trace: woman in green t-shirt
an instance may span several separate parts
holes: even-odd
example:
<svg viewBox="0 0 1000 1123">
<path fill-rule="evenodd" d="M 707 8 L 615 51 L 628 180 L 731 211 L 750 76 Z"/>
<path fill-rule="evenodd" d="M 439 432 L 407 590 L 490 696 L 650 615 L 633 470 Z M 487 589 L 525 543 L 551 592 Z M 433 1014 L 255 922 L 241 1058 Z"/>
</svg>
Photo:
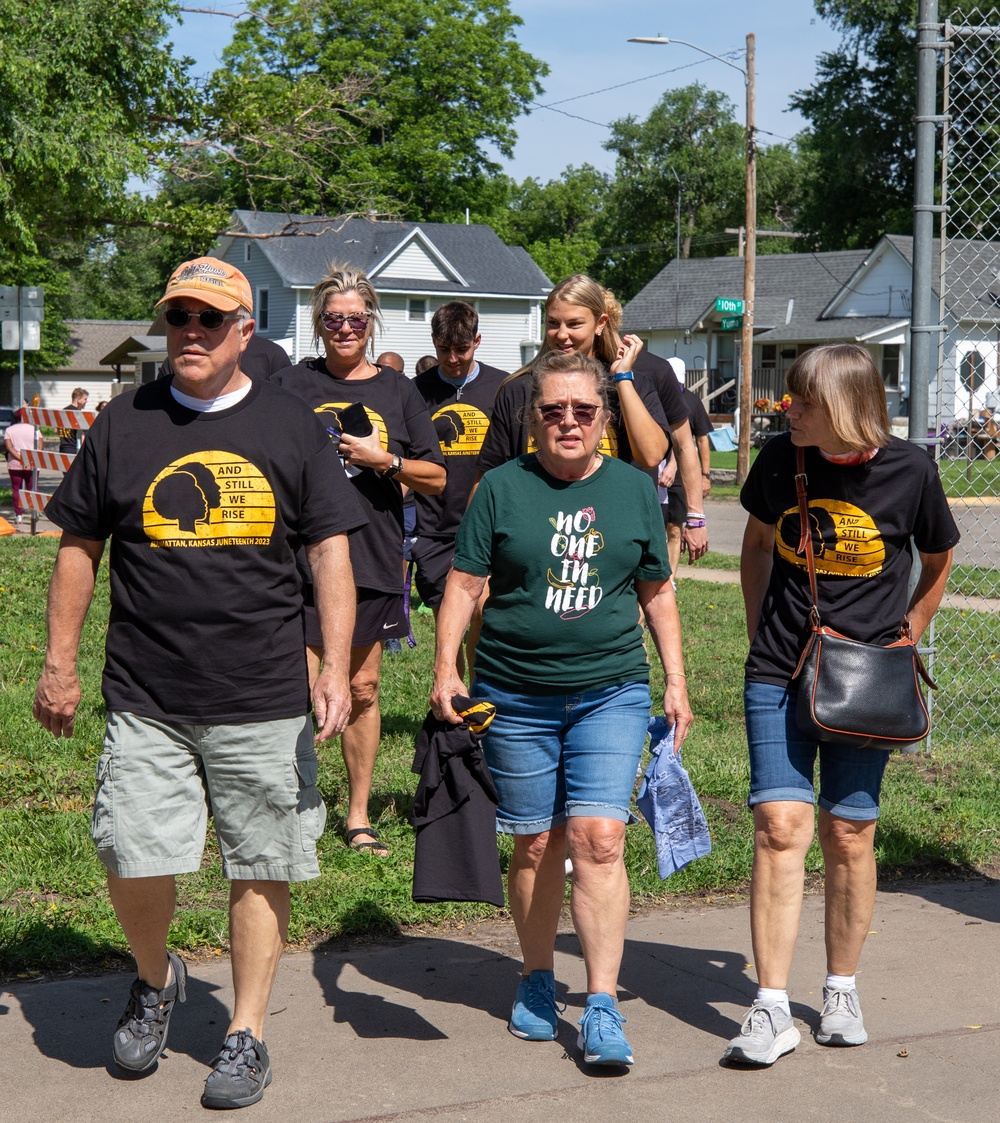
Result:
<svg viewBox="0 0 1000 1123">
<path fill-rule="evenodd" d="M 675 744 L 681 745 L 692 719 L 684 679 L 680 628 L 655 488 L 644 473 L 597 450 L 608 418 L 608 377 L 600 362 L 577 354 L 547 353 L 531 372 L 530 425 L 536 450 L 486 473 L 462 522 L 438 622 L 432 709 L 439 718 L 459 723 L 450 701 L 466 690 L 455 668 L 459 645 L 488 576 L 490 583 L 476 665 L 475 696 L 494 703 L 498 711 L 483 744 L 499 797 L 498 830 L 515 835 L 507 888 L 523 957 L 523 971 L 508 1029 L 525 1040 L 553 1040 L 559 1028 L 553 970 L 556 930 L 563 900 L 566 857 L 573 861 L 572 912 L 586 964 L 588 996 L 579 1039 L 586 1063 L 620 1066 L 634 1063 L 615 998 L 629 905 L 629 887 L 622 854 L 630 800 L 650 714 L 649 673 L 639 612 L 641 607 L 667 676 L 663 704 L 666 717 L 676 723 Z"/>
</svg>

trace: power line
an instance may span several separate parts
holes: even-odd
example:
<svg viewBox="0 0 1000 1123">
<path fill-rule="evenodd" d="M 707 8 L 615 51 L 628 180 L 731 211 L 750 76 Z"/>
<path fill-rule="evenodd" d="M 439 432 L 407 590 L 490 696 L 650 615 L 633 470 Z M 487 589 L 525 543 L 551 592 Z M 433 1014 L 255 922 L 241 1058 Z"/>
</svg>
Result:
<svg viewBox="0 0 1000 1123">
<path fill-rule="evenodd" d="M 548 108 L 602 93 L 611 91 L 691 68 L 695 66 L 702 65 L 708 60 L 703 59 L 642 77 L 630 80 L 607 87 L 566 98 L 540 106 L 544 108 Z"/>
</svg>

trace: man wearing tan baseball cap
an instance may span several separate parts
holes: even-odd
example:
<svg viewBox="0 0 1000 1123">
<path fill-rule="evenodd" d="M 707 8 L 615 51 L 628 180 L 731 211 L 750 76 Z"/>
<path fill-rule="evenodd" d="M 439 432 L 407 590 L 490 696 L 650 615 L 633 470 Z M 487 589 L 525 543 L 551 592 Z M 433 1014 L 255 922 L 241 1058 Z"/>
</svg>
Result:
<svg viewBox="0 0 1000 1123">
<path fill-rule="evenodd" d="M 32 713 L 54 736 L 71 736 L 81 695 L 75 659 L 105 542 L 110 538 L 111 606 L 102 689 L 108 713 L 93 816 L 93 837 L 107 872 L 111 901 L 137 964 L 137 975 L 111 1041 L 114 1062 L 129 1073 L 151 1073 L 163 1051 L 174 1006 L 185 1000 L 187 968 L 165 944 L 176 903 L 175 877 L 201 868 L 209 802 L 230 893 L 230 942 L 234 984 L 234 1013 L 201 1095 L 206 1108 L 239 1108 L 259 1101 L 272 1077 L 263 1024 L 287 932 L 290 883 L 319 876 L 316 845 L 327 814 L 319 793 L 310 700 L 323 741 L 342 732 L 350 715 L 349 663 L 356 601 L 346 535 L 367 522 L 321 421 L 306 402 L 284 389 L 241 372 L 240 361 L 253 329 L 251 288 L 240 270 L 214 258 L 198 258 L 175 269 L 162 301 L 171 374 L 116 397 L 99 415 L 45 513 L 64 532 L 49 591 L 49 641 Z M 323 639 L 323 671 L 310 694 L 303 641 L 302 596 L 294 549 L 301 541 L 311 570 Z"/>
<path fill-rule="evenodd" d="M 252 316 L 253 304 L 251 288 L 244 274 L 234 266 L 217 258 L 205 256 L 183 263 L 173 273 L 168 281 L 165 294 L 157 303 L 157 307 L 177 297 L 189 296 L 199 299 L 224 312 L 232 312 L 241 307 Z"/>
</svg>

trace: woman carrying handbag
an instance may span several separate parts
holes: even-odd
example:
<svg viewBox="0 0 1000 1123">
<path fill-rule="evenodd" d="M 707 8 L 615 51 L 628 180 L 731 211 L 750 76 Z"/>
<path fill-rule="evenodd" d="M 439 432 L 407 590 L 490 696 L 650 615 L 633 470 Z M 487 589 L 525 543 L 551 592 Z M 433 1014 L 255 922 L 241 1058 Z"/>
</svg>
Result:
<svg viewBox="0 0 1000 1123">
<path fill-rule="evenodd" d="M 887 646 L 899 640 L 905 619 L 915 641 L 923 634 L 941 601 L 959 535 L 932 460 L 923 449 L 891 436 L 881 375 L 868 351 L 854 344 L 818 346 L 799 357 L 787 373 L 790 432 L 772 439 L 762 449 L 740 494 L 749 517 L 742 547 L 741 576 L 750 645 L 745 671 L 745 709 L 751 768 L 749 803 L 754 815 L 754 858 L 751 891 L 751 937 L 759 987 L 757 996 L 723 1057 L 732 1063 L 766 1066 L 796 1047 L 801 1037 L 790 1015 L 787 990 L 804 890 L 804 863 L 816 826 L 814 771 L 819 759 L 818 830 L 824 860 L 827 972 L 816 1042 L 833 1046 L 861 1045 L 867 1040 L 854 976 L 874 910 L 876 874 L 873 846 L 882 777 L 888 757 L 885 749 L 838 744 L 801 730 L 796 718 L 799 687 L 795 674 L 816 624 L 868 645 Z M 908 587 L 914 547 L 919 553 L 921 574 L 911 596 Z M 796 484 L 805 485 L 808 526 L 803 529 Z M 809 562 L 815 572 L 815 598 L 810 586 Z M 805 480 L 795 461 L 802 449 Z"/>
</svg>

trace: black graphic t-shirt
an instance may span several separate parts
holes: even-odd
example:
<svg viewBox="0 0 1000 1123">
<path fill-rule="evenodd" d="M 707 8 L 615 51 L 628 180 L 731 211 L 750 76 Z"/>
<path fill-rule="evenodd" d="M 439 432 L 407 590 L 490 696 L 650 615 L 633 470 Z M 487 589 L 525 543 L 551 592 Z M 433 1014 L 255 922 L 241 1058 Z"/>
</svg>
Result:
<svg viewBox="0 0 1000 1123">
<path fill-rule="evenodd" d="M 359 527 L 366 521 L 321 425 L 298 398 L 266 383 L 254 382 L 245 398 L 229 409 L 198 414 L 174 401 L 166 379 L 112 399 L 98 417 L 45 513 L 66 532 L 91 541 L 110 540 L 111 607 L 102 690 L 108 709 L 196 724 L 236 724 L 301 716 L 310 708 L 303 636 L 301 579 L 295 564 L 295 549 Z"/>
<path fill-rule="evenodd" d="M 919 552 L 938 553 L 951 549 L 960 538 L 934 464 L 922 449 L 898 438 L 893 439 L 866 464 L 845 466 L 827 462 L 814 447 L 805 449 L 808 503 L 817 577 L 819 610 L 823 624 L 865 643 L 888 644 L 896 638 L 908 603 L 908 581 L 912 560 L 911 536 Z M 740 493 L 741 504 L 753 517 L 776 528 L 773 565 L 757 631 L 746 662 L 748 681 L 787 685 L 807 639 L 811 603 L 806 558 L 796 554 L 800 536 L 800 522 L 795 490 L 795 449 L 787 433 L 769 440 L 760 452 Z"/>
<path fill-rule="evenodd" d="M 430 410 L 448 472 L 446 490 L 439 496 L 414 495 L 417 514 L 416 532 L 421 536 L 442 539 L 453 539 L 464 514 L 477 473 L 476 463 L 488 429 L 497 391 L 508 373 L 480 363 L 477 377 L 460 388 L 440 376 L 437 366 L 416 377 L 413 383 Z"/>
<path fill-rule="evenodd" d="M 530 372 L 504 382 L 497 394 L 489 429 L 476 465 L 477 472 L 482 474 L 534 449 L 534 445 L 529 436 Z M 621 413 L 619 397 L 613 386 L 609 391 L 611 415 L 598 451 L 629 463 L 632 459 L 632 451 Z M 634 370 L 634 385 L 643 403 L 653 419 L 662 428 L 669 439 L 670 433 L 668 422 L 653 384 L 643 372 L 638 361 Z"/>
<path fill-rule="evenodd" d="M 444 464 L 429 410 L 409 379 L 393 368 L 384 366 L 371 378 L 346 380 L 333 377 L 320 357 L 280 371 L 269 379 L 298 395 L 310 405 L 335 441 L 340 432 L 339 411 L 350 404 L 361 403 L 379 435 L 383 449 L 408 459 L 421 459 Z M 403 505 L 401 487 L 396 479 L 383 477 L 373 469 L 348 466 L 344 469 L 368 516 L 368 525 L 350 538 L 351 559 L 356 585 L 394 595 L 403 593 Z"/>
</svg>

